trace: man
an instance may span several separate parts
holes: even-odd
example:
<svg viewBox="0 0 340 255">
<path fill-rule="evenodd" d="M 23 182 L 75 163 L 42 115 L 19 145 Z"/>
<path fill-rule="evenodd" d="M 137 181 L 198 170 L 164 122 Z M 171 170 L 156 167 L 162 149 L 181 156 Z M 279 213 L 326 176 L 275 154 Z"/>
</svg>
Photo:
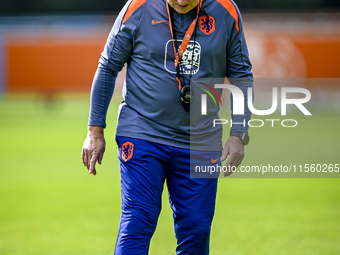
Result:
<svg viewBox="0 0 340 255">
<path fill-rule="evenodd" d="M 210 108 L 207 115 L 199 115 L 199 120 L 191 122 L 190 116 L 200 103 L 200 97 L 193 91 L 197 84 L 192 81 L 197 78 L 245 78 L 247 82 L 235 82 L 246 96 L 247 87 L 252 86 L 252 73 L 243 31 L 241 16 L 235 4 L 230 0 L 130 0 L 121 11 L 110 33 L 92 84 L 91 103 L 88 132 L 82 151 L 82 159 L 90 174 L 96 175 L 95 162 L 101 164 L 105 148 L 104 132 L 107 109 L 111 99 L 117 74 L 127 62 L 126 80 L 123 90 L 123 101 L 120 106 L 116 134 L 121 176 L 122 208 L 120 226 L 115 250 L 115 254 L 147 254 L 161 208 L 161 196 L 165 180 L 169 191 L 169 200 L 173 213 L 175 230 L 177 241 L 177 254 L 209 254 L 210 229 L 214 213 L 217 184 L 217 178 L 190 178 L 190 158 L 193 154 L 199 164 L 207 164 L 210 159 L 218 159 L 217 165 L 228 157 L 226 165 L 236 167 L 241 164 L 244 154 L 245 137 L 248 129 L 247 125 L 234 125 L 231 130 L 231 134 L 221 155 L 221 128 L 216 132 L 210 128 L 209 120 L 218 116 L 218 106 Z M 245 116 L 232 116 L 233 121 L 247 123 L 250 118 L 250 113 L 245 103 Z M 192 133 L 199 136 L 192 151 Z"/>
</svg>

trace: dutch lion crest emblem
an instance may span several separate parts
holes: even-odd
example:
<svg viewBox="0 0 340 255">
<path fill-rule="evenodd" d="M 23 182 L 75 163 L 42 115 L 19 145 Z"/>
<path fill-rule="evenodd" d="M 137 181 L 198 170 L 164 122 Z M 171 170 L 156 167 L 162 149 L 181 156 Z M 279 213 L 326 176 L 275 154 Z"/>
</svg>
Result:
<svg viewBox="0 0 340 255">
<path fill-rule="evenodd" d="M 215 18 L 211 16 L 207 15 L 206 15 L 199 18 L 199 23 L 200 31 L 208 35 L 212 34 L 215 30 Z"/>
</svg>

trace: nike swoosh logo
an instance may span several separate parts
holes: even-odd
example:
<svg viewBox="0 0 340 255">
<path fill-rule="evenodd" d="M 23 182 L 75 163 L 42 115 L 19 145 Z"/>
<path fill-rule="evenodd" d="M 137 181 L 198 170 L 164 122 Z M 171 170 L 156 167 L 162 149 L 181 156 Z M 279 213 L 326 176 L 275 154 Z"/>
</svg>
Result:
<svg viewBox="0 0 340 255">
<path fill-rule="evenodd" d="M 152 21 L 152 25 L 154 25 L 162 23 L 168 21 L 166 20 L 158 21 L 154 21 L 154 18 Z"/>
<path fill-rule="evenodd" d="M 211 159 L 211 161 L 213 164 L 217 162 L 219 158 L 218 158 L 215 160 Z"/>
</svg>

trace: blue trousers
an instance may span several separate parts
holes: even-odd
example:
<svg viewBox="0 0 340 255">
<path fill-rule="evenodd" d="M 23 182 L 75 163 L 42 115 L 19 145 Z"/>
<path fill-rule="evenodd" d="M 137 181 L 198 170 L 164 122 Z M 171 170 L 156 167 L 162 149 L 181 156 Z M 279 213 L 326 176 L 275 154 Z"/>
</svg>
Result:
<svg viewBox="0 0 340 255">
<path fill-rule="evenodd" d="M 190 162 L 190 150 L 154 143 L 143 140 L 121 137 L 116 137 L 118 148 L 118 156 L 120 164 L 121 184 L 121 216 L 119 230 L 115 250 L 115 255 L 143 255 L 148 254 L 150 240 L 155 230 L 161 209 L 161 197 L 165 180 L 167 183 L 170 205 L 173 213 L 174 227 L 177 243 L 176 254 L 204 255 L 209 254 L 209 243 L 211 226 L 214 214 L 217 186 L 217 178 L 190 178 L 189 166 Z M 219 158 L 221 152 L 195 152 L 202 154 L 202 161 L 197 164 L 205 164 L 213 158 Z"/>
</svg>

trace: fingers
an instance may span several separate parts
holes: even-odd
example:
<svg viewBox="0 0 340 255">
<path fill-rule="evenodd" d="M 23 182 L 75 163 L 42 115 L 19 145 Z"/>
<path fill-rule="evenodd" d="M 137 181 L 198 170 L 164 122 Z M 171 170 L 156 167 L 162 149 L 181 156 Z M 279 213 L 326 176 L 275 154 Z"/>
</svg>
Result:
<svg viewBox="0 0 340 255">
<path fill-rule="evenodd" d="M 94 153 L 90 159 L 89 166 L 89 168 L 88 169 L 90 174 L 96 175 L 96 171 L 95 166 L 96 162 L 99 161 L 99 155 L 98 153 Z"/>
<path fill-rule="evenodd" d="M 238 137 L 231 136 L 226 143 L 223 151 L 221 157 L 221 161 L 224 161 L 228 156 L 228 159 L 226 163 L 227 170 L 224 174 L 224 176 L 230 176 L 236 169 L 241 163 L 244 157 L 244 146 L 241 141 Z"/>
<path fill-rule="evenodd" d="M 84 149 L 82 149 L 81 154 L 82 161 L 84 166 L 86 166 L 85 161 L 85 156 Z"/>
<path fill-rule="evenodd" d="M 230 154 L 228 160 L 226 164 L 227 170 L 224 174 L 224 177 L 229 176 L 235 171 L 242 162 L 243 158 L 244 158 L 244 154 L 238 153 L 232 153 L 234 154 Z"/>
<path fill-rule="evenodd" d="M 88 154 L 87 150 L 83 149 L 83 158 L 84 156 L 83 162 L 85 167 L 88 168 L 88 156 L 87 152 Z"/>
<path fill-rule="evenodd" d="M 227 172 L 224 173 L 224 177 L 229 177 L 233 172 L 233 171 L 228 169 Z"/>
<path fill-rule="evenodd" d="M 228 159 L 226 164 L 227 170 L 224 174 L 224 177 L 229 176 L 232 174 L 232 170 L 234 169 L 233 166 L 234 166 L 235 156 L 233 155 L 229 155 Z"/>
<path fill-rule="evenodd" d="M 85 149 L 83 149 L 84 161 L 84 165 L 88 170 L 90 165 L 89 163 L 90 159 L 89 152 Z"/>
<path fill-rule="evenodd" d="M 89 174 L 97 175 L 96 174 L 96 169 L 95 168 L 90 172 L 89 170 Z"/>
<path fill-rule="evenodd" d="M 95 132 L 89 132 L 84 142 L 81 155 L 83 163 L 83 165 L 87 168 L 89 173 L 95 175 L 96 175 L 96 170 L 95 166 L 97 162 L 100 164 L 102 163 L 103 155 L 105 151 L 105 140 L 103 134 L 103 133 L 98 134 Z"/>
<path fill-rule="evenodd" d="M 85 149 L 82 149 L 81 157 L 82 157 L 83 164 L 88 170 L 90 174 L 96 175 L 96 172 L 95 165 L 98 159 L 98 163 L 102 164 L 101 163 L 103 156 L 103 152 L 100 156 L 99 153 L 95 153 L 91 155 L 91 154 L 92 153 Z"/>
<path fill-rule="evenodd" d="M 234 165 L 237 169 L 241 164 L 243 160 L 244 156 L 244 155 L 240 155 L 235 159 L 234 164 Z"/>
<path fill-rule="evenodd" d="M 101 164 L 102 164 L 103 155 L 105 154 L 101 153 L 98 158 L 98 163 Z"/>
<path fill-rule="evenodd" d="M 236 158 L 235 154 L 230 154 L 226 163 L 226 166 L 234 166 L 234 162 Z"/>
</svg>

